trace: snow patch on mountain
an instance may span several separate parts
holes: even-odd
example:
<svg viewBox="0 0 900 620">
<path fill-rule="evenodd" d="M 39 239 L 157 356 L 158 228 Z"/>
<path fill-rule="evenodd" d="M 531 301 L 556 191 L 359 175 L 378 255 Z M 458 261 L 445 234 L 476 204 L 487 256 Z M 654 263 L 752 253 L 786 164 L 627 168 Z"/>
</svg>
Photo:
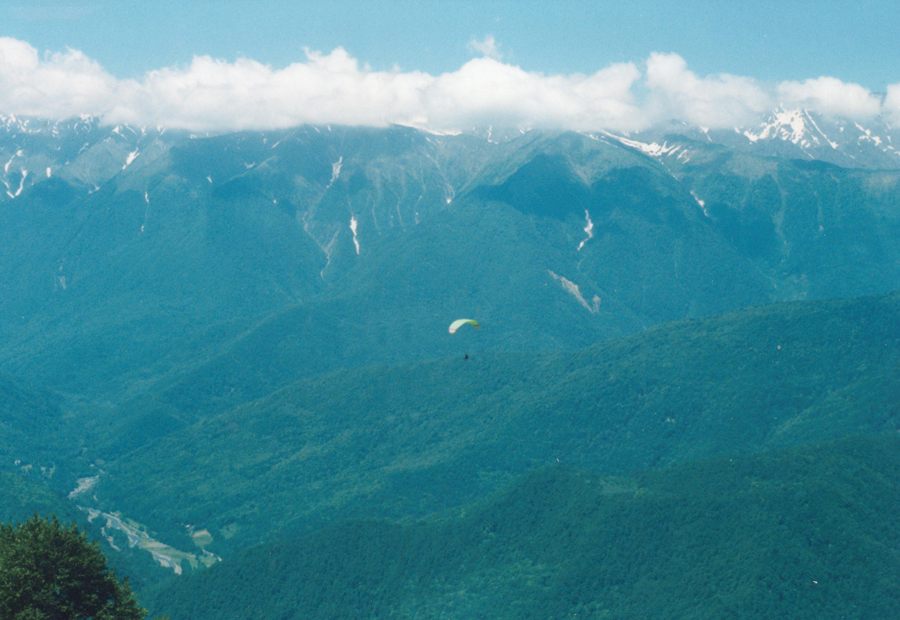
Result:
<svg viewBox="0 0 900 620">
<path fill-rule="evenodd" d="M 7 162 L 4 167 L 4 172 L 8 174 L 10 165 L 15 158 L 18 157 L 22 157 L 24 153 L 23 152 L 22 150 L 17 150 Z"/>
<path fill-rule="evenodd" d="M 881 138 L 877 136 L 873 137 L 870 129 L 866 129 L 858 123 L 854 123 L 855 127 L 863 134 L 859 136 L 858 140 L 871 140 L 877 145 L 881 145 Z"/>
<path fill-rule="evenodd" d="M 460 135 L 464 132 L 455 129 L 451 130 L 444 130 L 437 128 L 430 127 L 424 122 L 421 123 L 413 121 L 411 122 L 402 123 L 398 122 L 393 124 L 399 127 L 405 127 L 423 132 L 435 136 L 455 136 Z M 478 128 L 472 127 L 472 133 L 478 132 Z"/>
<path fill-rule="evenodd" d="M 593 237 L 593 223 L 590 217 L 588 210 L 585 210 L 586 221 L 586 225 L 584 229 L 583 229 L 588 236 L 583 240 L 580 243 L 577 249 L 579 251 L 584 247 L 585 243 Z"/>
<path fill-rule="evenodd" d="M 139 153 L 137 149 L 127 155 L 126 161 L 122 168 L 124 170 L 135 160 Z"/>
<path fill-rule="evenodd" d="M 20 179 L 19 186 L 15 192 L 13 194 L 7 181 L 3 181 L 7 188 L 7 195 L 11 198 L 15 198 L 19 196 L 23 190 L 25 181 L 28 175 L 28 170 L 22 170 L 21 173 L 22 175 Z"/>
<path fill-rule="evenodd" d="M 352 232 L 353 236 L 353 240 L 355 247 L 357 255 L 361 254 L 360 253 L 360 245 L 358 239 L 357 232 L 358 220 L 353 215 L 350 220 L 350 228 Z"/>
<path fill-rule="evenodd" d="M 329 182 L 328 186 L 330 187 L 339 177 L 341 171 L 343 158 L 341 155 L 337 161 L 332 163 L 332 176 Z"/>
<path fill-rule="evenodd" d="M 891 138 L 888 134 L 887 139 L 888 144 L 885 144 L 883 139 L 877 135 L 873 135 L 872 130 L 864 127 L 857 123 L 854 123 L 855 127 L 860 131 L 857 141 L 858 143 L 869 142 L 880 148 L 887 153 L 895 150 L 891 143 Z"/>
<path fill-rule="evenodd" d="M 669 145 L 667 141 L 661 145 L 656 142 L 648 143 L 622 137 L 607 132 L 603 132 L 607 135 L 624 145 L 638 150 L 652 157 L 661 157 L 664 155 L 673 155 L 682 149 L 681 145 Z"/>
<path fill-rule="evenodd" d="M 735 129 L 736 132 L 742 134 L 753 143 L 766 139 L 779 139 L 790 142 L 803 148 L 808 148 L 825 144 L 829 145 L 833 149 L 838 149 L 838 144 L 830 139 L 819 127 L 808 111 L 799 109 L 789 110 L 782 110 L 773 113 L 771 118 L 758 126 L 756 131 Z"/>
</svg>

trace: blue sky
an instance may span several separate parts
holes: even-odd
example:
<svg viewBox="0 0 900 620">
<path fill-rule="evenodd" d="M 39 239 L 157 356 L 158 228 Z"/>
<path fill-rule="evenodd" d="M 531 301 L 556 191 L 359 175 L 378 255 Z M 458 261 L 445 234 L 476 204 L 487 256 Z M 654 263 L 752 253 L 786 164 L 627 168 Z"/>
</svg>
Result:
<svg viewBox="0 0 900 620">
<path fill-rule="evenodd" d="M 728 124 L 759 107 L 788 101 L 826 110 L 849 110 L 864 117 L 876 109 L 867 97 L 884 93 L 900 81 L 900 3 L 893 1 L 758 1 L 736 2 L 677 2 L 653 0 L 541 2 L 497 0 L 451 0 L 446 2 L 353 0 L 311 1 L 208 2 L 75 0 L 9 0 L 0 7 L 0 36 L 30 46 L 40 65 L 27 77 L 23 72 L 34 64 L 19 47 L 5 54 L 20 63 L 14 77 L 0 75 L 0 113 L 65 115 L 80 105 L 88 112 L 126 120 L 161 121 L 204 129 L 197 113 L 193 121 L 175 113 L 177 95 L 202 103 L 210 94 L 191 97 L 185 83 L 214 81 L 250 80 L 265 97 L 287 96 L 286 81 L 308 94 L 312 83 L 282 69 L 310 62 L 306 49 L 316 51 L 333 61 L 319 67 L 315 83 L 321 85 L 333 71 L 348 73 L 333 52 L 340 47 L 358 66 L 360 84 L 369 77 L 384 83 L 374 96 L 384 98 L 384 110 L 373 116 L 346 109 L 333 122 L 392 122 L 460 124 L 435 99 L 439 94 L 462 97 L 454 88 L 501 88 L 549 94 L 511 116 L 515 122 L 544 123 L 589 105 L 586 90 L 601 98 L 600 111 L 578 122 L 622 129 L 638 128 L 663 114 L 697 122 L 726 96 L 746 109 L 734 116 L 713 116 L 709 124 Z M 560 98 L 546 90 L 557 87 L 541 77 L 566 76 L 565 97 L 569 98 L 555 116 L 537 113 L 540 107 Z M 477 122 L 501 118 L 506 104 L 499 95 L 489 102 L 462 102 L 477 112 Z M 287 114 L 277 107 L 266 113 L 276 125 L 297 121 L 327 121 L 326 116 Z M 71 105 L 23 99 L 26 90 L 66 99 Z M 623 70 L 584 84 L 572 76 L 597 74 L 615 67 Z M 163 69 L 168 80 L 149 83 L 147 73 Z M 439 88 L 418 75 L 449 76 Z M 194 58 L 206 56 L 225 65 L 194 65 Z M 72 92 L 59 85 L 61 73 L 70 72 Z M 248 58 L 258 64 L 251 71 L 237 61 Z M 467 64 L 484 55 L 496 63 Z M 692 92 L 674 92 L 685 79 Z M 390 72 L 404 74 L 409 80 L 390 80 Z M 652 53 L 669 55 L 653 64 Z M 402 110 L 387 103 L 402 100 Z M 824 76 L 833 82 L 809 82 Z M 703 101 L 687 101 L 697 92 Z M 418 96 L 418 109 L 407 100 Z"/>
<path fill-rule="evenodd" d="M 892 1 L 818 1 L 676 2 L 659 0 L 542 2 L 496 0 L 404 1 L 249 1 L 183 2 L 148 0 L 142 2 L 9 0 L 1 10 L 3 35 L 21 39 L 41 50 L 80 49 L 119 78 L 136 77 L 149 70 L 189 62 L 194 54 L 232 60 L 242 55 L 280 68 L 303 58 L 303 47 L 326 52 L 340 46 L 375 69 L 387 69 L 396 64 L 402 69 L 438 73 L 455 70 L 472 56 L 467 42 L 493 35 L 506 59 L 529 70 L 553 73 L 593 72 L 612 62 L 641 61 L 652 52 L 675 52 L 685 58 L 697 73 L 732 73 L 772 81 L 805 79 L 828 75 L 882 92 L 887 84 L 900 81 L 900 3 Z"/>
</svg>

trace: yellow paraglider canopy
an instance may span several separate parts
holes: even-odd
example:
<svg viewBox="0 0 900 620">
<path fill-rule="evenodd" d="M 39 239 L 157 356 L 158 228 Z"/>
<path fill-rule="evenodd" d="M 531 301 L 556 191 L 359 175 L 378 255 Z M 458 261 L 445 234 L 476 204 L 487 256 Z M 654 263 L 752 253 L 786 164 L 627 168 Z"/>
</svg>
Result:
<svg viewBox="0 0 900 620">
<path fill-rule="evenodd" d="M 467 324 L 472 324 L 475 328 L 479 328 L 479 324 L 475 320 L 469 319 L 459 319 L 452 322 L 449 327 L 449 333 L 452 334 L 456 332 L 462 325 Z"/>
</svg>

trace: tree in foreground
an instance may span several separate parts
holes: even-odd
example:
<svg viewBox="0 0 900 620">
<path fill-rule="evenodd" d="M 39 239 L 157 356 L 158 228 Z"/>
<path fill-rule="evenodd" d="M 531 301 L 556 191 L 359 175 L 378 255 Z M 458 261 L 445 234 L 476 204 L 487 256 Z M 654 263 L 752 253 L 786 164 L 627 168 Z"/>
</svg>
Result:
<svg viewBox="0 0 900 620">
<path fill-rule="evenodd" d="M 147 611 L 139 606 L 126 580 L 119 581 L 112 570 L 107 567 L 106 559 L 96 542 L 88 541 L 86 533 L 79 531 L 77 525 L 62 526 L 54 516 L 46 520 L 36 515 L 24 523 L 14 526 L 10 524 L 0 524 L 0 618 L 6 620 L 144 620 Z"/>
</svg>

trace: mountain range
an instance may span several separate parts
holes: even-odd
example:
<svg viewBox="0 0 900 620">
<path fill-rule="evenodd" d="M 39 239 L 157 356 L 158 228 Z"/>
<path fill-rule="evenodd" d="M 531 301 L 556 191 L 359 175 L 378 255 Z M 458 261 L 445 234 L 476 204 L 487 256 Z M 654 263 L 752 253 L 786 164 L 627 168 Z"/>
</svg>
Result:
<svg viewBox="0 0 900 620">
<path fill-rule="evenodd" d="M 300 343 L 279 342 L 279 350 L 296 360 L 298 375 L 341 366 L 448 354 L 451 348 L 435 327 L 466 311 L 504 328 L 482 338 L 484 348 L 553 350 L 636 332 L 654 324 L 773 301 L 859 295 L 893 290 L 900 280 L 897 244 L 897 169 L 841 168 L 816 159 L 812 115 L 800 111 L 803 141 L 767 128 L 738 148 L 710 141 L 722 133 L 706 132 L 702 142 L 686 130 L 658 147 L 630 138 L 530 132 L 500 143 L 470 135 L 437 136 L 399 126 L 385 129 L 309 127 L 275 132 L 203 137 L 160 129 L 107 128 L 89 118 L 51 125 L 7 119 L 0 146 L 9 191 L 0 205 L 3 369 L 81 393 L 102 382 L 104 392 L 121 398 L 158 376 L 195 383 L 186 367 L 202 361 L 224 367 L 220 344 L 231 343 L 228 355 L 240 360 L 245 347 L 270 346 L 254 339 L 278 324 L 305 336 Z M 850 157 L 850 146 L 890 155 L 889 134 L 878 140 L 850 140 L 842 151 Z M 359 330 L 380 346 L 357 349 Z M 336 329 L 308 330 L 301 325 L 329 323 Z M 801 160 L 772 156 L 786 148 Z M 328 351 L 322 351 L 319 335 L 327 333 Z M 111 334 L 129 334 L 126 347 Z"/>
<path fill-rule="evenodd" d="M 10 520 L 44 509 L 79 519 L 137 585 L 176 618 L 198 617 L 196 609 L 165 602 L 195 568 L 199 584 L 255 565 L 280 540 L 302 545 L 342 539 L 348 528 L 414 540 L 417 522 L 440 538 L 462 510 L 503 511 L 504 496 L 558 484 L 573 499 L 586 492 L 555 477 L 617 476 L 630 489 L 633 476 L 674 476 L 716 488 L 715 459 L 810 459 L 852 436 L 890 436 L 896 432 L 900 361 L 900 163 L 889 124 L 877 119 L 865 125 L 799 110 L 779 110 L 752 126 L 721 130 L 673 124 L 630 135 L 485 128 L 448 136 L 409 127 L 309 127 L 205 136 L 158 127 L 105 126 L 90 116 L 58 122 L 6 116 L 0 123 L 0 395 L 0 467 Z M 608 608 L 583 598 L 567 610 L 633 609 L 632 592 Z M 464 316 L 481 325 L 448 334 L 449 322 Z M 864 455 L 852 457 L 874 471 L 888 461 Z M 442 585 L 431 580 L 425 590 L 435 600 Z M 452 579 L 473 578 L 464 566 Z"/>
</svg>

